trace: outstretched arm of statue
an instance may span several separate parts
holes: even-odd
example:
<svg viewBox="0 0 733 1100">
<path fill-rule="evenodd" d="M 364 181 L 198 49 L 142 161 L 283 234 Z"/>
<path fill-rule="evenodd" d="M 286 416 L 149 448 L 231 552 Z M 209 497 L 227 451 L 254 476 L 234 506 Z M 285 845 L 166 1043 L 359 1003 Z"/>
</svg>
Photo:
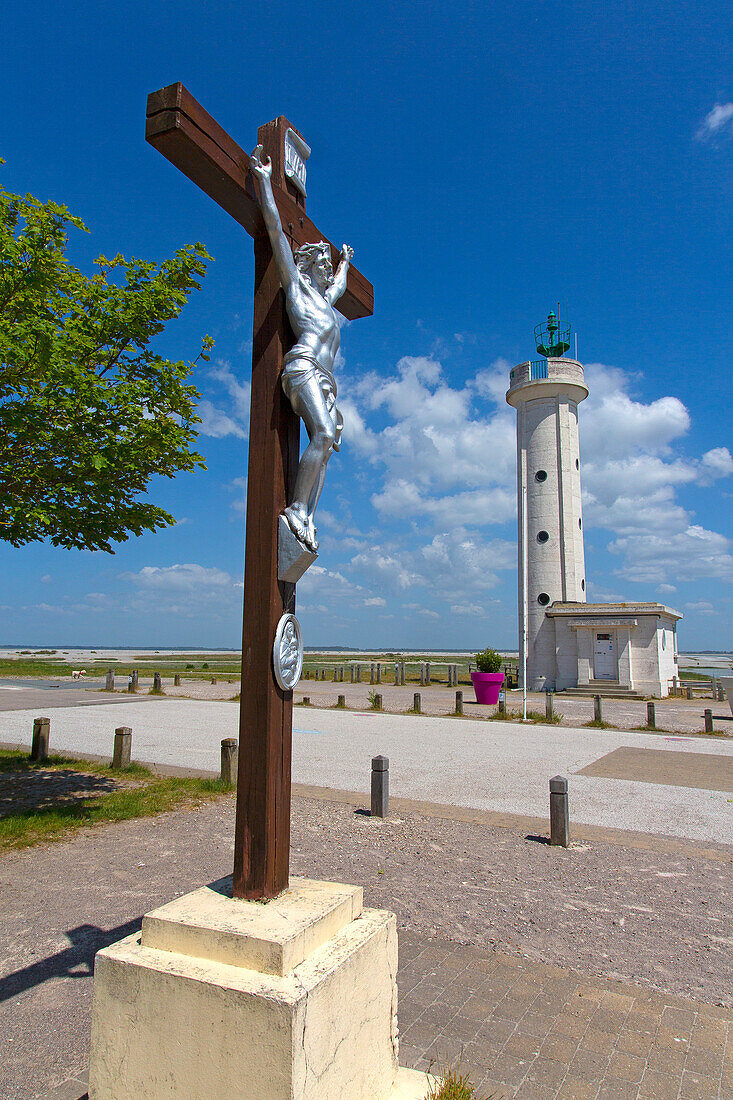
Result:
<svg viewBox="0 0 733 1100">
<path fill-rule="evenodd" d="M 348 272 L 351 260 L 354 254 L 354 249 L 344 243 L 341 250 L 341 260 L 334 277 L 333 282 L 326 292 L 325 296 L 329 303 L 333 304 L 338 301 L 343 294 L 346 288 Z"/>
<path fill-rule="evenodd" d="M 269 156 L 265 162 L 262 158 L 263 147 L 260 143 L 255 149 L 250 157 L 251 169 L 258 181 L 259 187 L 260 206 L 271 243 L 282 285 L 285 290 L 299 276 L 290 246 L 283 232 L 280 215 L 273 196 L 271 181 L 272 165 Z"/>
</svg>

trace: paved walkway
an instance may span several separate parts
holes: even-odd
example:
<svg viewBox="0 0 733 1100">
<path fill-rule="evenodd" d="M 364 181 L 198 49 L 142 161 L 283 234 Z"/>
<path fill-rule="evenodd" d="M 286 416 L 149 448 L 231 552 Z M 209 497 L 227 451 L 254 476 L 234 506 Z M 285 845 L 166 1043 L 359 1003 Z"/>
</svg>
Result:
<svg viewBox="0 0 733 1100">
<path fill-rule="evenodd" d="M 549 778 L 557 773 L 569 776 L 573 821 L 733 844 L 733 800 L 724 782 L 712 789 L 685 782 L 685 773 L 715 775 L 729 769 L 733 754 L 733 740 L 483 721 L 305 708 L 297 708 L 294 721 L 293 780 L 299 783 L 348 790 L 368 789 L 371 757 L 380 753 L 389 756 L 392 793 L 409 798 L 500 812 L 543 816 L 547 813 Z M 133 728 L 133 759 L 213 772 L 219 769 L 221 739 L 237 735 L 238 709 L 236 703 L 151 699 L 147 706 L 138 701 L 53 710 L 51 725 L 51 748 L 111 756 L 114 729 L 124 724 Z M 590 776 L 583 771 L 621 748 L 632 748 L 643 754 L 652 749 L 648 767 L 642 764 L 635 779 L 623 771 Z M 31 745 L 33 711 L 0 714 L 0 743 Z M 678 777 L 660 770 L 660 782 L 653 782 L 655 752 L 674 752 Z M 712 767 L 700 770 L 698 757 L 710 755 Z"/>
<path fill-rule="evenodd" d="M 294 799 L 293 872 L 362 883 L 367 904 L 396 910 L 400 929 L 399 1011 L 402 1063 L 426 1069 L 432 1059 L 460 1061 L 482 1094 L 534 1100 L 660 1098 L 724 1100 L 733 1096 L 733 964 L 730 954 L 733 848 L 595 830 L 570 850 L 551 848 L 527 831 L 528 821 L 509 817 L 500 829 L 488 817 L 447 808 L 397 806 L 384 822 L 354 812 L 354 804 L 312 795 Z M 0 1030 L 4 1043 L 0 1088 L 4 1100 L 77 1100 L 84 1093 L 91 1006 L 91 965 L 97 949 L 136 930 L 143 913 L 178 894 L 226 873 L 231 862 L 232 797 L 173 813 L 82 832 L 69 841 L 10 854 L 0 859 Z"/>
</svg>

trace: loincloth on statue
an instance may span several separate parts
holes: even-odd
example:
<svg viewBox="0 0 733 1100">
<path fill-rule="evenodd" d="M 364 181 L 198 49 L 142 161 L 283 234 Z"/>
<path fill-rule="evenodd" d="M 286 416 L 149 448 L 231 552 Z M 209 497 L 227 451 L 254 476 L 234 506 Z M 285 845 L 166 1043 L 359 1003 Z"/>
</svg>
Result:
<svg viewBox="0 0 733 1100">
<path fill-rule="evenodd" d="M 299 392 L 305 384 L 313 380 L 317 382 L 324 398 L 327 410 L 334 423 L 335 433 L 334 450 L 339 451 L 343 426 L 343 418 L 336 404 L 337 386 L 333 373 L 324 368 L 314 356 L 294 348 L 284 356 L 284 364 L 281 379 L 282 389 L 296 411 L 299 398 Z"/>
</svg>

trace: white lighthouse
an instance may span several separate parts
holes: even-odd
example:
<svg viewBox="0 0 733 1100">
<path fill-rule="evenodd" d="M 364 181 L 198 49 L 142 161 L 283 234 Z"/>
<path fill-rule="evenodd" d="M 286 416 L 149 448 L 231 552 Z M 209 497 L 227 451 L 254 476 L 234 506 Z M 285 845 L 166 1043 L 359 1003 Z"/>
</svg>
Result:
<svg viewBox="0 0 733 1100">
<path fill-rule="evenodd" d="M 567 691 L 586 694 L 667 696 L 678 682 L 676 626 L 682 615 L 663 604 L 643 602 L 587 603 L 581 494 L 578 406 L 588 395 L 582 363 L 564 356 L 569 349 L 570 327 L 551 312 L 546 324 L 535 327 L 535 344 L 542 359 L 520 363 L 511 372 L 506 401 L 517 410 L 518 552 L 520 676 L 526 659 L 526 686 L 528 690 Z"/>
<path fill-rule="evenodd" d="M 554 313 L 550 313 L 546 324 L 535 328 L 535 342 L 542 359 L 521 363 L 511 371 L 506 401 L 517 409 L 517 475 L 518 497 L 520 671 L 524 666 L 524 648 L 526 644 L 527 689 L 540 690 L 553 687 L 555 660 L 555 625 L 545 617 L 547 609 L 555 602 L 585 603 L 586 597 L 578 424 L 578 404 L 589 395 L 581 362 L 563 356 L 569 348 L 570 324 L 560 322 Z"/>
</svg>

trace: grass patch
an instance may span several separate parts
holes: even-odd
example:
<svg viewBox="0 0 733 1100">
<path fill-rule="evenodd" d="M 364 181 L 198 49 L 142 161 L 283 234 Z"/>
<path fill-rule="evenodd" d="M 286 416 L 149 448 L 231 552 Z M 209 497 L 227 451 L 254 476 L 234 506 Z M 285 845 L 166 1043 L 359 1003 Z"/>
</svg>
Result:
<svg viewBox="0 0 733 1100">
<path fill-rule="evenodd" d="M 495 1093 L 482 1098 L 478 1095 L 468 1076 L 460 1072 L 460 1066 L 456 1067 L 449 1067 L 444 1070 L 438 1069 L 439 1078 L 436 1082 L 430 1084 L 425 1100 L 491 1100 Z"/>
<path fill-rule="evenodd" d="M 618 728 L 617 726 L 604 720 L 597 720 L 595 719 L 584 723 L 584 728 L 605 729 L 613 729 Z"/>
<path fill-rule="evenodd" d="M 564 716 L 558 712 L 553 713 L 552 718 L 548 718 L 544 712 L 540 711 L 536 711 L 528 709 L 526 715 L 527 721 L 537 724 L 546 724 L 557 725 L 562 722 Z M 488 716 L 489 720 L 506 721 L 523 721 L 523 712 L 518 710 L 514 710 L 502 712 L 497 711 Z"/>
<path fill-rule="evenodd" d="M 0 800 L 0 851 L 64 838 L 76 828 L 155 815 L 188 803 L 210 799 L 229 792 L 234 788 L 215 778 L 158 776 L 139 764 L 132 763 L 128 767 L 114 770 L 108 765 L 54 755 L 42 763 L 31 762 L 27 755 L 19 751 L 0 750 L 0 780 L 12 778 L 12 787 L 24 804 L 14 809 L 11 795 Z M 48 773 L 58 773 L 59 778 L 68 780 L 66 791 L 56 793 L 49 786 L 54 777 Z M 34 787 L 34 774 L 40 777 Z M 120 780 L 123 786 L 114 786 Z"/>
</svg>

